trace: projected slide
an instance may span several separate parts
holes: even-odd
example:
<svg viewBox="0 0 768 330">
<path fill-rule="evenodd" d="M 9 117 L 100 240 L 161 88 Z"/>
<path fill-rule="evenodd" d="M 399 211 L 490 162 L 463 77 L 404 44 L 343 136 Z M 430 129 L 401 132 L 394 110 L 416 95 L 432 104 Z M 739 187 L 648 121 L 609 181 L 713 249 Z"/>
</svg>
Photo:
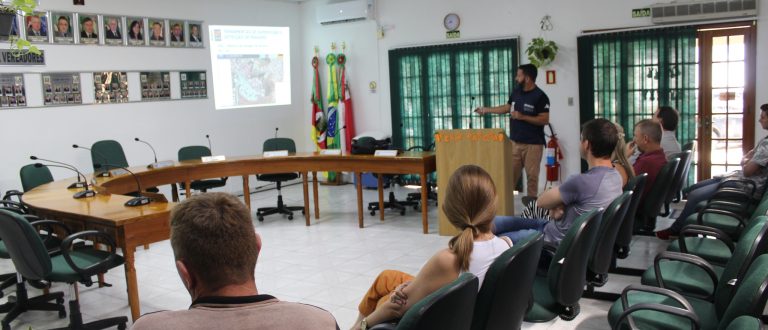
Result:
<svg viewBox="0 0 768 330">
<path fill-rule="evenodd" d="M 215 103 L 216 109 L 225 109 L 282 105 L 287 105 L 291 104 L 290 59 L 290 39 L 288 27 L 223 26 L 209 26 L 209 30 Z"/>
</svg>

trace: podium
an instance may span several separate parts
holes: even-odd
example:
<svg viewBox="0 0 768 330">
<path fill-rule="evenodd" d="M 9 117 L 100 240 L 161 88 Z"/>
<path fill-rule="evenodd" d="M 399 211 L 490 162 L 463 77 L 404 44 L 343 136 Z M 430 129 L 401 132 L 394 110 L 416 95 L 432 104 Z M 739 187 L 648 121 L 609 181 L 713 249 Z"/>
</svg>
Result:
<svg viewBox="0 0 768 330">
<path fill-rule="evenodd" d="M 439 205 L 443 205 L 445 196 L 445 190 L 452 174 L 460 167 L 464 165 L 476 165 L 481 167 L 491 175 L 495 185 L 498 199 L 497 208 L 497 215 L 514 215 L 514 185 L 512 175 L 512 146 L 507 136 L 502 129 L 471 129 L 467 130 L 438 130 L 435 136 L 436 160 L 438 179 L 437 184 L 443 191 L 438 194 Z M 451 225 L 441 208 L 439 208 L 439 234 L 443 236 L 454 236 L 459 232 Z"/>
</svg>

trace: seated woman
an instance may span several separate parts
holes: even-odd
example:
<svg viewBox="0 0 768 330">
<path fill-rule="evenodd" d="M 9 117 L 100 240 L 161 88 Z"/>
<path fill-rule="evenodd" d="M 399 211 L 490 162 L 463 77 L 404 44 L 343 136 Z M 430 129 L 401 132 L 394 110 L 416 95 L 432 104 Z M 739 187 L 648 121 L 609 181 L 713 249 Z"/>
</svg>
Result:
<svg viewBox="0 0 768 330">
<path fill-rule="evenodd" d="M 768 137 L 761 140 L 756 147 L 747 153 L 741 161 L 742 170 L 732 172 L 721 177 L 717 177 L 699 182 L 688 189 L 687 199 L 685 207 L 672 226 L 666 229 L 656 232 L 656 236 L 661 239 L 666 240 L 678 235 L 685 224 L 687 218 L 695 212 L 698 204 L 704 201 L 708 201 L 717 191 L 718 184 L 724 180 L 733 179 L 745 179 L 753 181 L 756 186 L 756 194 L 762 194 L 768 174 Z M 768 130 L 768 104 L 761 105 L 761 112 L 759 122 L 764 130 Z"/>
<path fill-rule="evenodd" d="M 613 153 L 611 159 L 614 169 L 616 169 L 621 176 L 622 180 L 622 186 L 625 186 L 629 180 L 635 177 L 634 170 L 629 160 L 626 156 L 625 150 L 626 150 L 625 134 L 624 130 L 622 126 L 616 123 L 614 123 L 617 129 L 619 138 Z"/>
<path fill-rule="evenodd" d="M 478 166 L 466 165 L 458 169 L 451 177 L 445 191 L 445 200 L 441 206 L 450 223 L 461 232 L 449 241 L 448 248 L 439 251 L 431 257 L 415 277 L 399 271 L 387 270 L 379 275 L 360 303 L 358 320 L 352 325 L 351 330 L 365 329 L 371 326 L 400 318 L 408 309 L 426 296 L 457 279 L 461 273 L 470 272 L 477 276 L 481 285 L 486 272 L 494 260 L 512 245 L 511 241 L 496 237 L 491 231 L 491 225 L 497 210 L 497 198 L 495 186 L 489 174 Z"/>
</svg>

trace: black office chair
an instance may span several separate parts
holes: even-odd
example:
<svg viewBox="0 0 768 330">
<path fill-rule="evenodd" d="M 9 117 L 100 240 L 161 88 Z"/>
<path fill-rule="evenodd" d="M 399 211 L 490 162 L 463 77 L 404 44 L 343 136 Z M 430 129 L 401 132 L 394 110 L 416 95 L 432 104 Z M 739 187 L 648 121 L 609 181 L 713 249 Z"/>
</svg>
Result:
<svg viewBox="0 0 768 330">
<path fill-rule="evenodd" d="M 614 251 L 616 258 L 623 259 L 628 258 L 630 251 L 630 247 L 633 235 L 635 221 L 637 212 L 647 180 L 647 173 L 641 173 L 628 181 L 624 188 L 624 191 L 632 191 L 632 195 L 629 207 L 627 211 L 626 218 L 619 230 L 614 247 Z"/>
<path fill-rule="evenodd" d="M 683 194 L 682 192 L 685 186 L 687 186 L 688 181 L 691 167 L 693 163 L 696 150 L 696 141 L 692 141 L 687 143 L 682 147 L 682 151 L 691 151 L 690 155 L 688 159 L 687 165 L 684 171 L 683 180 L 673 187 L 675 194 L 673 202 L 678 203 L 683 199 Z"/>
<path fill-rule="evenodd" d="M 211 152 L 209 148 L 205 146 L 186 146 L 178 150 L 178 161 L 193 160 L 199 160 L 203 157 L 212 156 Z M 229 177 L 223 177 L 218 179 L 212 179 L 198 180 L 191 182 L 190 189 L 193 190 L 205 193 L 207 190 L 217 188 L 224 187 Z M 186 187 L 186 183 L 181 181 L 178 185 L 181 191 L 185 191 Z M 178 200 L 178 196 L 174 196 L 174 199 Z"/>
<path fill-rule="evenodd" d="M 633 191 L 626 191 L 612 202 L 605 210 L 603 216 L 598 234 L 598 238 L 588 263 L 586 279 L 587 279 L 587 288 L 583 296 L 595 299 L 614 301 L 618 296 L 601 292 L 596 292 L 595 288 L 604 286 L 608 280 L 608 273 L 611 267 L 614 263 L 614 247 L 619 230 L 625 221 L 627 221 L 626 215 L 630 205 Z"/>
<path fill-rule="evenodd" d="M 674 174 L 680 162 L 680 158 L 673 158 L 667 162 L 658 173 L 651 189 L 644 195 L 636 216 L 635 225 L 635 235 L 654 236 L 654 232 L 656 224 L 656 218 L 660 215 L 662 206 L 666 199 L 667 195 L 672 187 Z"/>
<path fill-rule="evenodd" d="M 412 207 L 417 211 L 421 200 L 417 201 L 408 199 L 403 201 L 396 198 L 394 191 L 395 184 L 399 184 L 401 179 L 401 175 L 384 174 L 373 174 L 377 177 L 382 175 L 389 179 L 390 183 L 390 191 L 388 197 L 383 204 L 384 210 L 391 209 L 399 211 L 401 215 L 405 215 L 407 207 Z M 380 206 L 378 201 L 376 202 L 370 202 L 368 206 L 371 215 L 375 215 L 376 211 L 380 211 Z"/>
<path fill-rule="evenodd" d="M 112 237 L 102 232 L 96 231 L 86 231 L 69 235 L 62 241 L 61 255 L 50 256 L 36 229 L 25 219 L 19 215 L 6 211 L 0 211 L 0 237 L 5 243 L 14 265 L 21 276 L 28 279 L 67 283 L 73 285 L 75 294 L 74 300 L 70 300 L 70 324 L 66 329 L 103 329 L 116 326 L 120 329 L 126 329 L 127 317 L 116 317 L 83 324 L 80 311 L 79 300 L 78 281 L 88 286 L 93 284 L 92 277 L 124 264 L 123 258 L 115 253 L 117 247 Z M 88 238 L 97 239 L 100 244 L 106 244 L 111 252 L 89 248 L 71 249 L 75 240 Z M 63 304 L 63 293 L 54 293 L 45 301 L 57 300 L 57 304 L 48 304 L 49 310 L 58 310 L 60 318 L 66 315 Z M 18 308 L 13 308 L 6 316 L 2 323 L 3 330 L 10 329 L 10 321 L 25 310 Z"/>
<path fill-rule="evenodd" d="M 687 176 L 691 161 L 692 155 L 691 151 L 686 150 L 682 152 L 674 154 L 671 158 L 680 158 L 680 162 L 679 162 L 672 179 L 673 180 L 672 185 L 668 191 L 664 203 L 664 212 L 662 216 L 670 216 L 670 205 L 677 196 Z"/>
<path fill-rule="evenodd" d="M 427 201 L 434 201 L 436 206 L 438 202 L 438 194 L 436 190 L 437 183 L 432 180 L 431 174 L 427 179 Z M 408 193 L 406 201 L 410 202 L 414 202 L 421 203 L 421 192 Z M 415 151 L 413 150 L 422 151 L 429 151 L 434 150 L 435 143 L 432 143 L 429 147 L 415 146 L 408 149 L 408 151 Z M 414 210 L 418 210 L 418 206 L 414 206 Z"/>
<path fill-rule="evenodd" d="M 265 216 L 275 214 L 280 214 L 287 215 L 289 220 L 293 220 L 293 211 L 300 211 L 304 214 L 304 206 L 288 206 L 283 203 L 283 199 L 281 191 L 281 184 L 286 181 L 298 179 L 299 173 L 280 173 L 278 174 L 261 174 L 256 176 L 259 181 L 275 182 L 278 193 L 277 207 L 265 207 L 257 209 L 257 219 L 262 222 Z M 296 149 L 295 142 L 289 138 L 272 138 L 265 141 L 263 145 L 263 151 L 273 151 L 286 150 L 290 153 L 295 153 Z M 244 192 L 248 199 L 248 192 Z"/>
</svg>

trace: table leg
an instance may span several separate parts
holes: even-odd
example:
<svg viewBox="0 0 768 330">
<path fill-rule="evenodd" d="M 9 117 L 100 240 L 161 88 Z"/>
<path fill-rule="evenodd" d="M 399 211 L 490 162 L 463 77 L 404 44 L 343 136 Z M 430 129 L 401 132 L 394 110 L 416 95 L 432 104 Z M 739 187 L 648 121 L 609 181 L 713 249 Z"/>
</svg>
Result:
<svg viewBox="0 0 768 330">
<path fill-rule="evenodd" d="M 385 212 L 384 203 L 383 182 L 383 175 L 380 174 L 376 177 L 378 177 L 377 181 L 379 209 L 380 219 L 382 221 L 384 221 L 384 210 Z"/>
<path fill-rule="evenodd" d="M 185 188 L 186 196 L 187 199 L 191 197 L 191 181 L 189 180 L 187 180 L 185 184 Z"/>
<path fill-rule="evenodd" d="M 243 186 L 243 195 L 244 201 L 250 212 L 251 210 L 252 212 L 251 207 L 250 193 L 249 180 L 249 175 L 244 175 L 242 176 Z"/>
<path fill-rule="evenodd" d="M 174 202 L 178 202 L 179 200 L 178 189 L 176 183 L 172 183 L 171 185 L 172 195 L 172 201 Z"/>
<path fill-rule="evenodd" d="M 309 202 L 308 181 L 308 174 L 308 172 L 301 173 L 303 179 L 304 211 L 306 226 L 310 226 L 310 219 Z"/>
<path fill-rule="evenodd" d="M 359 228 L 363 228 L 364 227 L 363 212 L 363 201 L 362 180 L 361 173 L 359 172 L 355 172 L 356 179 L 357 185 L 357 194 L 358 212 L 358 216 Z"/>
<path fill-rule="evenodd" d="M 312 172 L 313 176 L 313 191 L 315 219 L 319 219 L 320 215 L 320 213 L 318 201 L 318 177 L 317 172 Z"/>
<path fill-rule="evenodd" d="M 128 247 L 123 247 L 124 263 L 128 298 L 132 319 L 135 322 L 140 316 L 140 304 L 138 291 L 137 276 L 134 264 L 135 259 L 134 258 L 135 247 L 132 246 Z"/>
<path fill-rule="evenodd" d="M 429 229 L 428 222 L 428 192 L 427 173 L 421 173 L 421 198 L 422 216 L 423 234 L 427 234 Z"/>
</svg>

